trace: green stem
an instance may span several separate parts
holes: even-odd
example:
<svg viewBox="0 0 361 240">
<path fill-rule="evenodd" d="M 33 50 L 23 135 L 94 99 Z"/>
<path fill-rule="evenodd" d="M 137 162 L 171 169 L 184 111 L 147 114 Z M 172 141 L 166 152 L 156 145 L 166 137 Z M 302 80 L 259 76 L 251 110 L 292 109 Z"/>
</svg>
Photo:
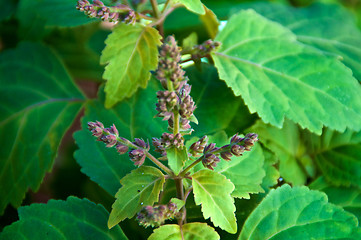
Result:
<svg viewBox="0 0 361 240">
<path fill-rule="evenodd" d="M 173 128 L 173 134 L 174 136 L 179 133 L 179 122 L 180 118 L 179 113 L 178 111 L 174 111 L 174 115 Z"/>
<path fill-rule="evenodd" d="M 204 156 L 203 154 L 202 156 L 195 161 L 182 171 L 180 172 L 178 176 L 180 177 L 184 177 L 188 171 L 194 167 L 196 165 L 203 160 Z"/>
<path fill-rule="evenodd" d="M 167 0 L 164 6 L 162 12 L 161 10 L 162 15 L 167 8 L 170 2 L 170 0 Z"/>
<path fill-rule="evenodd" d="M 152 7 L 154 15 L 154 17 L 158 19 L 159 17 L 159 10 L 157 5 L 157 1 L 155 0 L 150 0 Z"/>
<path fill-rule="evenodd" d="M 177 194 L 177 198 L 183 200 L 184 202 L 184 190 L 182 178 L 177 178 L 173 179 L 175 180 Z M 178 224 L 180 225 L 180 228 L 183 224 L 183 222 L 185 218 L 185 206 L 183 206 L 181 210 L 182 216 L 182 218 L 178 220 Z"/>
</svg>

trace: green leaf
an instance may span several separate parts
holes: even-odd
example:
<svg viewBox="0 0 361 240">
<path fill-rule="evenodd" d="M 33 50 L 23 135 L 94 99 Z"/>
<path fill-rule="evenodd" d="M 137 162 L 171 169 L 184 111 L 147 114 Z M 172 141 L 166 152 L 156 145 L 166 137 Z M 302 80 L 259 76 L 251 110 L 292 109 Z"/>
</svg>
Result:
<svg viewBox="0 0 361 240">
<path fill-rule="evenodd" d="M 361 132 L 353 132 L 348 130 L 343 133 L 339 133 L 328 129 L 325 129 L 321 137 L 309 134 L 305 137 L 305 141 L 307 144 L 307 148 L 328 181 L 337 186 L 349 186 L 351 185 L 361 187 Z"/>
<path fill-rule="evenodd" d="M 202 3 L 200 0 L 174 0 L 175 3 L 180 3 L 184 5 L 187 9 L 195 13 L 202 15 L 206 13 Z"/>
<path fill-rule="evenodd" d="M 220 23 L 213 11 L 207 8 L 208 7 L 203 7 L 205 8 L 205 14 L 200 16 L 201 21 L 203 22 L 205 26 L 210 37 L 210 38 L 214 39 L 216 36 L 218 32 L 218 28 L 220 24 Z"/>
<path fill-rule="evenodd" d="M 82 126 L 83 130 L 77 132 L 73 135 L 79 148 L 74 155 L 77 161 L 82 168 L 81 171 L 102 187 L 112 195 L 114 196 L 117 191 L 121 186 L 120 181 L 125 175 L 135 168 L 133 162 L 130 161 L 128 154 L 121 155 L 113 148 L 106 148 L 104 143 L 97 141 L 87 129 L 87 122 L 99 120 L 107 127 L 111 126 L 114 123 L 122 137 L 126 138 L 132 141 L 135 138 L 151 139 L 153 137 L 160 136 L 167 128 L 167 124 L 158 118 L 152 118 L 156 115 L 155 104 L 157 99 L 155 92 L 160 89 L 159 82 L 152 79 L 145 90 L 138 91 L 134 96 L 118 104 L 113 109 L 105 109 L 101 96 L 101 100 L 96 100 L 88 101 L 85 107 L 85 114 L 82 120 Z M 142 109 L 138 111 L 135 109 Z"/>
<path fill-rule="evenodd" d="M 108 108 L 127 97 L 129 97 L 134 94 L 139 87 L 145 88 L 150 78 L 150 71 L 155 70 L 158 64 L 158 51 L 157 47 L 162 43 L 160 41 L 161 37 L 157 30 L 151 27 L 145 27 L 139 24 L 129 25 L 121 23 L 116 26 L 106 40 L 106 46 L 102 53 L 100 61 L 101 64 L 107 64 L 103 77 L 107 82 L 105 87 L 106 97 L 105 106 Z"/>
<path fill-rule="evenodd" d="M 1 240 L 16 240 L 27 239 L 31 240 L 56 239 L 112 239 L 126 240 L 127 238 L 124 234 L 119 226 L 109 230 L 107 226 L 108 213 L 102 205 L 97 205 L 86 199 L 79 199 L 75 197 L 68 197 L 66 201 L 58 200 L 51 200 L 46 204 L 33 204 L 29 206 L 22 207 L 18 209 L 20 219 L 9 226 L 5 227 L 0 236 Z"/>
<path fill-rule="evenodd" d="M 195 223 L 188 223 L 182 226 L 182 230 L 179 225 L 172 224 L 164 225 L 154 230 L 153 234 L 147 240 L 216 240 L 220 239 L 216 231 L 205 223 L 193 222 Z"/>
<path fill-rule="evenodd" d="M 124 177 L 121 181 L 122 186 L 119 190 L 116 195 L 116 200 L 112 206 L 112 211 L 111 211 L 108 223 L 108 227 L 111 228 L 118 224 L 119 222 L 124 220 L 124 219 L 133 217 L 136 213 L 140 211 L 143 206 L 151 205 L 158 200 L 160 192 L 163 188 L 165 178 L 161 171 L 153 167 L 146 166 L 142 166 Z"/>
<path fill-rule="evenodd" d="M 324 4 L 318 3 L 306 8 L 297 8 L 276 4 L 246 4 L 245 7 L 254 7 L 256 11 L 269 19 L 280 23 L 291 30 L 297 36 L 297 40 L 301 42 L 315 47 L 328 53 L 340 56 L 345 65 L 351 68 L 355 77 L 361 81 L 361 52 L 361 32 L 357 27 L 354 18 L 350 12 L 338 5 Z"/>
<path fill-rule="evenodd" d="M 264 122 L 281 127 L 285 117 L 297 123 L 303 128 L 307 128 L 311 131 L 320 134 L 324 125 L 339 131 L 344 131 L 347 127 L 357 131 L 361 129 L 361 88 L 358 82 L 352 76 L 352 72 L 333 57 L 327 57 L 316 50 L 297 42 L 294 34 L 280 25 L 264 18 L 251 10 L 247 10 L 235 15 L 230 19 L 225 27 L 218 35 L 215 40 L 222 42 L 221 47 L 212 55 L 221 78 L 231 87 L 235 95 L 241 95 L 251 112 L 257 112 Z"/>
<path fill-rule="evenodd" d="M 185 163 L 188 159 L 188 155 L 186 147 L 183 146 L 181 149 L 176 148 L 172 147 L 172 148 L 166 150 L 167 154 L 169 168 L 170 167 L 177 176 L 182 169 Z"/>
<path fill-rule="evenodd" d="M 0 142 L 2 150 L 0 152 L 0 214 L 2 214 L 6 205 L 10 203 L 16 208 L 20 205 L 28 189 L 37 191 L 46 172 L 50 171 L 60 143 L 63 136 L 82 106 L 84 97 L 74 84 L 61 63 L 51 50 L 39 44 L 22 42 L 16 49 L 3 51 L 0 55 L 0 97 Z"/>
<path fill-rule="evenodd" d="M 300 160 L 305 153 L 305 148 L 304 144 L 300 138 L 300 133 L 297 125 L 289 121 L 285 121 L 283 128 L 281 129 L 265 124 L 261 121 L 258 121 L 255 125 L 250 128 L 250 131 L 255 132 L 259 135 L 260 142 L 264 144 L 267 148 L 274 152 L 280 161 L 279 168 L 280 175 L 288 182 L 292 183 L 294 185 L 300 185 L 305 184 L 308 176 L 307 172 L 304 168 L 310 168 L 310 169 L 315 167 L 311 162 L 308 166 L 304 166 Z"/>
<path fill-rule="evenodd" d="M 277 184 L 279 177 L 280 179 L 280 174 L 278 170 L 274 165 L 276 165 L 278 161 L 278 159 L 275 154 L 266 148 L 262 148 L 264 157 L 265 159 L 263 168 L 264 168 L 266 174 L 262 182 L 262 187 L 267 193 L 269 190 L 269 188 Z"/>
<path fill-rule="evenodd" d="M 361 192 L 360 188 L 354 187 L 341 187 L 334 186 L 328 182 L 326 180 L 324 177 L 320 177 L 313 182 L 308 186 L 312 189 L 321 191 L 326 193 L 330 202 L 336 205 L 340 206 L 345 210 L 354 214 L 358 219 L 360 223 L 361 219 Z"/>
<path fill-rule="evenodd" d="M 247 107 L 242 103 L 242 99 L 233 95 L 232 91 L 228 88 L 224 82 L 220 81 L 215 67 L 209 64 L 202 64 L 201 69 L 197 69 L 194 65 L 186 69 L 186 73 L 190 80 L 189 82 L 192 86 L 191 94 L 197 106 L 197 107 L 194 113 L 200 124 L 196 125 L 192 124 L 192 128 L 194 128 L 196 136 L 202 136 L 208 134 L 212 134 L 228 128 L 233 120 L 235 119 L 239 120 L 239 124 L 237 124 L 237 130 L 247 127 L 253 120 L 253 116 L 248 111 Z"/>
<path fill-rule="evenodd" d="M 232 182 L 223 175 L 219 173 L 212 171 L 208 169 L 203 169 L 192 175 L 192 183 L 194 195 L 195 202 L 197 205 L 202 204 L 202 211 L 205 219 L 211 218 L 210 219 L 216 227 L 217 226 L 230 233 L 236 233 L 237 229 L 236 219 L 234 212 L 235 212 L 234 199 L 230 196 L 235 187 Z"/>
<path fill-rule="evenodd" d="M 232 157 L 230 161 L 221 160 L 221 161 L 214 170 L 222 174 L 234 184 L 235 188 L 231 195 L 236 198 L 243 198 L 250 199 L 250 193 L 257 193 L 264 192 L 263 188 L 261 187 L 262 181 L 265 175 L 265 172 L 263 168 L 264 160 L 262 149 L 259 144 L 256 144 L 250 152 L 246 152 L 240 157 Z M 217 145 L 222 147 L 224 145 Z M 229 141 L 227 141 L 227 142 L 229 145 Z"/>
<path fill-rule="evenodd" d="M 298 187 L 292 188 L 288 185 L 284 185 L 275 190 L 271 190 L 269 194 L 251 214 L 245 223 L 239 238 L 241 240 L 266 239 L 351 239 L 360 239 L 361 233 L 358 227 L 358 222 L 355 216 L 343 210 L 343 209 L 328 202 L 326 194 L 316 191 L 312 191 L 305 187 Z"/>
</svg>

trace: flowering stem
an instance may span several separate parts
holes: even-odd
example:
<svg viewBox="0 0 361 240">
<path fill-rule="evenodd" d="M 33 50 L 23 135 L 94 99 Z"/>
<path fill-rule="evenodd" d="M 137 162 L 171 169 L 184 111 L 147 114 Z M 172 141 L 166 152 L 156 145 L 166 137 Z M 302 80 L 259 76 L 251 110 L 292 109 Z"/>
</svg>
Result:
<svg viewBox="0 0 361 240">
<path fill-rule="evenodd" d="M 180 121 L 179 117 L 179 113 L 178 111 L 174 111 L 174 121 L 173 126 L 174 124 L 173 129 L 173 133 L 175 136 L 178 132 L 179 134 L 179 119 Z"/>
</svg>

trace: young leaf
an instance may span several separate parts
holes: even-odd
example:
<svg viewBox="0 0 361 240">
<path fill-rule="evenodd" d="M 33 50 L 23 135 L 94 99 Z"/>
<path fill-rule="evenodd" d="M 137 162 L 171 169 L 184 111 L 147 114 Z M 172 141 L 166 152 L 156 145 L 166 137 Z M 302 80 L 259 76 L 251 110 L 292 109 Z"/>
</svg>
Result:
<svg viewBox="0 0 361 240">
<path fill-rule="evenodd" d="M 250 128 L 250 131 L 255 132 L 259 135 L 260 140 L 267 148 L 272 150 L 280 160 L 279 170 L 281 175 L 286 181 L 291 183 L 295 185 L 301 185 L 305 183 L 308 176 L 307 172 L 304 170 L 307 168 L 313 168 L 315 167 L 312 162 L 305 166 L 302 163 L 300 159 L 305 153 L 305 148 L 304 144 L 300 138 L 300 134 L 297 125 L 289 121 L 285 121 L 283 129 L 279 129 L 263 123 L 262 121 L 258 121 L 255 125 Z"/>
<path fill-rule="evenodd" d="M 87 122 L 97 120 L 102 122 L 106 127 L 110 126 L 114 123 L 122 137 L 132 140 L 135 138 L 151 139 L 152 137 L 159 136 L 167 129 L 165 123 L 152 117 L 156 115 L 155 104 L 157 100 L 155 92 L 159 90 L 160 84 L 152 79 L 145 90 L 138 91 L 134 96 L 118 104 L 111 109 L 104 109 L 103 96 L 100 96 L 101 100 L 88 101 L 85 106 L 85 114 L 82 120 L 82 126 L 83 130 L 77 132 L 73 135 L 79 148 L 74 155 L 83 172 L 107 191 L 113 196 L 121 186 L 119 181 L 134 168 L 134 164 L 129 159 L 128 154 L 121 155 L 113 148 L 106 148 L 104 143 L 97 141 L 87 129 Z M 134 109 L 141 109 L 141 111 L 134 111 Z"/>
<path fill-rule="evenodd" d="M 185 201 L 181 200 L 177 198 L 173 198 L 169 201 L 177 205 L 177 209 L 179 212 L 184 205 L 185 205 Z"/>
<path fill-rule="evenodd" d="M 10 202 L 14 207 L 19 207 L 26 193 L 29 188 L 36 192 L 44 176 L 52 167 L 53 161 L 56 156 L 60 141 L 82 106 L 84 98 L 67 73 L 63 65 L 52 51 L 48 48 L 39 44 L 23 42 L 14 49 L 1 52 L 0 57 L 0 85 L 3 86 L 0 90 L 0 142 L 2 150 L 0 152 L 0 215 Z"/>
<path fill-rule="evenodd" d="M 262 149 L 259 144 L 256 144 L 253 149 L 249 152 L 245 152 L 242 157 L 232 157 L 231 161 L 226 161 L 222 160 L 214 170 L 222 174 L 234 184 L 235 188 L 231 195 L 233 197 L 250 199 L 250 193 L 257 193 L 264 192 L 263 188 L 261 187 L 262 181 L 265 175 L 265 172 L 263 168 L 264 160 Z"/>
<path fill-rule="evenodd" d="M 184 5 L 187 9 L 193 12 L 201 15 L 205 14 L 205 10 L 201 1 L 199 0 L 174 0 L 175 3 L 180 3 Z"/>
<path fill-rule="evenodd" d="M 108 227 L 111 228 L 118 224 L 118 223 L 126 218 L 130 218 L 140 211 L 142 207 L 149 205 L 153 205 L 154 202 L 158 201 L 159 194 L 163 187 L 165 180 L 164 176 L 161 171 L 153 167 L 146 166 L 142 166 L 124 177 L 121 181 L 122 186 L 119 190 L 116 195 L 116 200 L 112 206 L 112 211 L 111 211 L 108 223 Z"/>
<path fill-rule="evenodd" d="M 158 62 L 158 51 L 157 46 L 159 46 L 161 37 L 158 32 L 158 31 L 151 27 L 145 27 L 139 24 L 129 25 L 121 23 L 116 26 L 106 40 L 106 46 L 103 51 L 100 61 L 101 64 L 107 64 L 103 77 L 107 82 L 105 87 L 106 97 L 105 105 L 108 109 L 125 98 L 129 97 L 135 93 L 139 86 L 145 88 L 150 78 L 150 71 L 156 69 Z"/>
<path fill-rule="evenodd" d="M 316 191 L 312 191 L 305 187 L 298 187 L 292 188 L 288 185 L 284 185 L 275 190 L 271 190 L 269 194 L 251 214 L 245 223 L 241 233 L 238 239 L 241 240 L 266 239 L 335 239 L 360 239 L 361 235 L 360 227 L 358 229 L 358 222 L 355 216 L 345 211 L 341 208 L 328 202 L 326 194 Z"/>
<path fill-rule="evenodd" d="M 18 210 L 20 219 L 9 226 L 5 227 L 3 231 L 0 235 L 0 239 L 5 240 L 15 240 L 26 239 L 33 240 L 56 239 L 111 239 L 128 240 L 119 226 L 109 230 L 107 227 L 107 221 L 109 214 L 102 205 L 97 205 L 86 199 L 79 199 L 75 197 L 68 197 L 66 201 L 58 200 L 51 200 L 46 204 L 33 204 L 29 206 L 21 207 Z"/>
<path fill-rule="evenodd" d="M 313 182 L 308 186 L 312 189 L 322 191 L 326 193 L 330 202 L 336 205 L 340 206 L 345 210 L 354 214 L 358 219 L 360 223 L 361 219 L 361 192 L 360 188 L 356 187 L 338 187 L 331 185 L 324 177 L 320 177 Z"/>
<path fill-rule="evenodd" d="M 167 154 L 168 162 L 168 164 L 177 176 L 178 175 L 184 165 L 184 164 L 188 159 L 188 155 L 186 147 L 182 146 L 184 147 L 180 149 L 173 147 L 171 148 L 166 150 Z"/>
<path fill-rule="evenodd" d="M 182 226 L 182 230 L 179 225 L 172 224 L 164 225 L 154 230 L 153 234 L 147 240 L 216 240 L 220 239 L 216 231 L 205 223 L 193 222 L 195 223 L 188 223 Z"/>
<path fill-rule="evenodd" d="M 210 218 L 214 225 L 219 227 L 225 230 L 230 233 L 236 233 L 237 229 L 236 219 L 234 213 L 235 211 L 234 200 L 231 196 L 232 191 L 234 190 L 234 186 L 232 182 L 228 180 L 225 176 L 219 173 L 212 171 L 208 169 L 203 169 L 192 175 L 192 183 L 194 195 L 195 202 L 197 205 L 202 204 L 202 210 L 204 218 L 206 219 Z"/>
<path fill-rule="evenodd" d="M 314 159 L 323 173 L 327 180 L 337 186 L 349 186 L 351 185 L 361 187 L 361 132 L 354 132 L 347 130 L 343 133 L 339 133 L 328 129 L 325 129 L 321 137 L 312 134 L 306 135 L 305 140 L 306 143 L 311 155 Z"/>
<path fill-rule="evenodd" d="M 347 127 L 357 131 L 361 129 L 361 88 L 358 82 L 352 76 L 352 72 L 336 59 L 331 57 L 327 57 L 316 50 L 297 42 L 294 34 L 280 25 L 264 18 L 251 10 L 247 10 L 235 15 L 230 19 L 225 27 L 218 35 L 215 40 L 222 42 L 221 47 L 212 55 L 221 78 L 225 80 L 237 96 L 241 95 L 251 112 L 257 112 L 264 122 L 281 127 L 285 117 L 297 123 L 303 128 L 307 128 L 311 131 L 320 134 L 324 125 L 339 131 L 344 131 Z"/>
</svg>

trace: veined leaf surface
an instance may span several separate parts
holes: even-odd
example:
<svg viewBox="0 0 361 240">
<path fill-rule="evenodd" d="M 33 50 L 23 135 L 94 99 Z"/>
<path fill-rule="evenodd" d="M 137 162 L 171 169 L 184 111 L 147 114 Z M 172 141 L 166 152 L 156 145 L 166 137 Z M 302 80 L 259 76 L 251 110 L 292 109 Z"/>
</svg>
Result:
<svg viewBox="0 0 361 240">
<path fill-rule="evenodd" d="M 151 27 L 145 27 L 139 24 L 129 25 L 121 23 L 116 26 L 105 42 L 106 46 L 104 49 L 100 60 L 101 64 L 107 64 L 103 77 L 103 78 L 107 80 L 105 88 L 106 96 L 105 105 L 108 109 L 118 102 L 133 95 L 139 87 L 145 88 L 151 76 L 150 71 L 156 69 L 158 64 L 158 51 L 157 46 L 160 45 L 160 36 L 157 30 Z"/>
<path fill-rule="evenodd" d="M 279 24 L 271 21 L 261 16 L 252 10 L 247 10 L 234 15 L 218 35 L 215 40 L 222 42 L 221 47 L 212 54 L 221 79 L 225 80 L 227 85 L 231 87 L 235 95 L 241 95 L 251 112 L 257 112 L 264 122 L 281 127 L 285 117 L 297 123 L 303 128 L 307 128 L 311 131 L 320 134 L 324 125 L 341 132 L 348 128 L 359 131 L 361 128 L 361 86 L 353 76 L 351 71 L 335 58 L 323 55 L 319 51 L 297 42 L 296 37 L 293 33 Z"/>
<path fill-rule="evenodd" d="M 182 4 L 189 10 L 195 13 L 203 15 L 204 13 L 205 15 L 205 10 L 201 1 L 199 0 L 176 0 L 174 1 Z"/>
<path fill-rule="evenodd" d="M 16 49 L 4 51 L 0 53 L 0 95 L 0 142 L 2 150 L 0 152 L 0 215 L 8 203 L 16 207 L 20 205 L 28 189 L 37 191 L 46 172 L 51 170 L 60 143 L 63 136 L 82 106 L 84 98 L 67 73 L 63 65 L 52 51 L 48 48 L 39 44 L 31 43 L 20 43 Z"/>
<path fill-rule="evenodd" d="M 187 150 L 185 146 L 183 146 L 183 147 L 179 149 L 177 148 L 172 147 L 172 148 L 166 150 L 167 154 L 168 162 L 168 164 L 175 174 L 178 175 L 185 163 L 188 159 L 188 155 Z"/>
<path fill-rule="evenodd" d="M 204 218 L 206 219 L 210 218 L 214 225 L 219 227 L 231 233 L 236 233 L 237 229 L 236 219 L 234 214 L 235 210 L 234 200 L 231 196 L 232 191 L 234 190 L 234 186 L 232 182 L 228 180 L 225 176 L 219 173 L 212 171 L 208 169 L 203 169 L 192 175 L 192 183 L 194 195 L 195 202 L 197 205 L 201 204 Z"/>
<path fill-rule="evenodd" d="M 341 208 L 328 202 L 326 194 L 316 191 L 312 191 L 305 187 L 296 187 L 292 188 L 288 185 L 284 185 L 275 190 L 271 190 L 268 195 L 251 214 L 246 221 L 238 240 L 272 239 L 284 240 L 293 239 L 347 239 L 351 240 L 356 239 L 360 239 L 361 233 L 358 223 L 357 218 L 353 215 L 345 211 Z"/>
<path fill-rule="evenodd" d="M 147 240 L 216 240 L 220 239 L 216 231 L 205 223 L 193 222 L 195 223 L 188 223 L 183 225 L 181 230 L 179 225 L 171 224 L 164 225 L 154 230 L 154 233 Z"/>
<path fill-rule="evenodd" d="M 93 239 L 103 239 L 128 240 L 118 225 L 112 229 L 108 229 L 107 225 L 107 221 L 109 214 L 103 206 L 95 204 L 86 199 L 79 199 L 75 197 L 68 197 L 66 201 L 58 200 L 51 200 L 46 204 L 33 204 L 29 206 L 22 207 L 18 209 L 20 219 L 9 226 L 5 227 L 3 231 L 0 235 L 0 239 L 5 240 L 39 240 L 50 239 L 54 240 L 73 239 L 82 239 L 86 240 Z"/>
<path fill-rule="evenodd" d="M 116 195 L 116 200 L 112 206 L 112 211 L 111 211 L 108 223 L 109 228 L 113 227 L 126 218 L 130 218 L 134 216 L 143 206 L 151 205 L 158 200 L 160 192 L 163 188 L 165 178 L 161 171 L 153 167 L 146 166 L 142 166 L 124 177 L 121 181 L 122 186 L 119 190 Z"/>
</svg>

